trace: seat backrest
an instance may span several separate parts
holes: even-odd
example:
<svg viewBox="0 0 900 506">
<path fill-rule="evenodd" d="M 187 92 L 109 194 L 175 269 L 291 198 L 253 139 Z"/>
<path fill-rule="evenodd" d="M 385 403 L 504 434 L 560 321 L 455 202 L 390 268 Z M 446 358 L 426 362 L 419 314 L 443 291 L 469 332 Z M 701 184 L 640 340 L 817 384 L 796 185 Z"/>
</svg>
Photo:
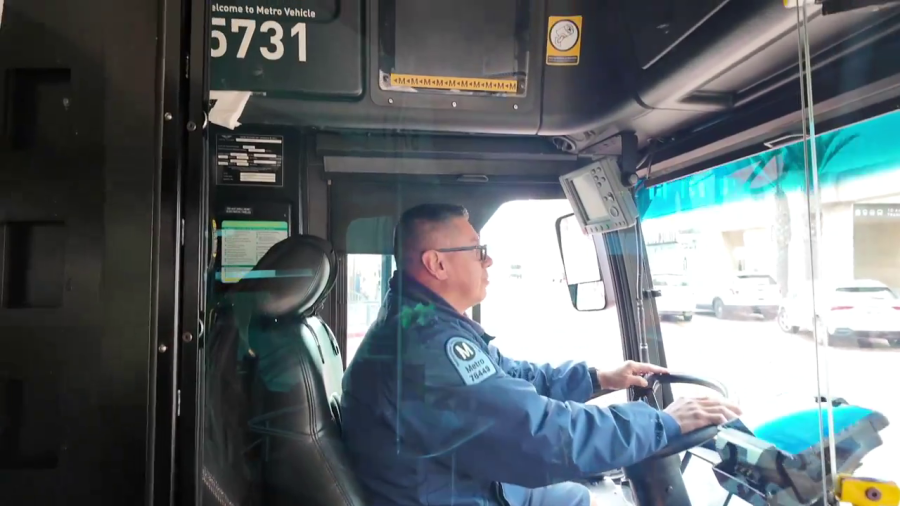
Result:
<svg viewBox="0 0 900 506">
<path fill-rule="evenodd" d="M 354 506 L 364 504 L 360 488 L 352 474 L 341 439 L 339 406 L 343 365 L 336 337 L 317 314 L 336 279 L 335 255 L 329 242 L 316 237 L 301 234 L 275 244 L 250 273 L 232 288 L 219 306 L 207 348 L 207 431 L 203 477 L 211 504 L 285 506 Z"/>
</svg>

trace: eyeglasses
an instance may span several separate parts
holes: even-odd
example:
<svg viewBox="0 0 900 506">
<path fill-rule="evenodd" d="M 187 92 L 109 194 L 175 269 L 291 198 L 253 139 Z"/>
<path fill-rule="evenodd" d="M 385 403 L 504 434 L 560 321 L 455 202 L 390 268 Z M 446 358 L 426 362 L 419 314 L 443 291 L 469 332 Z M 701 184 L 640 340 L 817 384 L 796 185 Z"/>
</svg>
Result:
<svg viewBox="0 0 900 506">
<path fill-rule="evenodd" d="M 478 257 L 479 261 L 484 262 L 487 258 L 487 245 L 476 245 L 474 246 L 459 247 L 453 248 L 448 248 L 436 249 L 435 251 L 439 252 L 448 253 L 453 252 L 474 251 L 478 251 Z"/>
</svg>

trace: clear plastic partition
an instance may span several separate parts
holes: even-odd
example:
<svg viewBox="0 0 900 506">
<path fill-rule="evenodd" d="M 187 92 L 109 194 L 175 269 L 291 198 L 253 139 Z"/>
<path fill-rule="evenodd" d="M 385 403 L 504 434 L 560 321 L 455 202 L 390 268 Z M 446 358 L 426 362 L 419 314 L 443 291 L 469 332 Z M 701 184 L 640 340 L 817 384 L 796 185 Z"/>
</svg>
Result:
<svg viewBox="0 0 900 506">
<path fill-rule="evenodd" d="M 850 59 L 809 76 L 806 68 L 823 68 L 820 55 L 838 39 L 864 27 L 872 9 L 823 15 L 821 5 L 811 2 L 794 8 L 797 16 L 798 77 L 795 82 L 802 101 L 802 120 L 786 145 L 783 132 L 773 133 L 774 149 L 684 178 L 640 190 L 638 197 L 653 285 L 662 295 L 656 301 L 669 369 L 721 380 L 744 411 L 742 432 L 753 434 L 762 456 L 755 464 L 757 472 L 777 465 L 764 456 L 777 456 L 790 469 L 786 475 L 745 477 L 743 484 L 768 485 L 769 504 L 792 504 L 792 500 L 832 497 L 838 474 L 900 481 L 900 466 L 895 455 L 900 451 L 900 399 L 896 380 L 900 365 L 900 199 L 900 111 L 858 117 L 854 123 L 836 124 L 833 108 L 824 127 L 817 118 L 814 79 L 830 79 L 827 98 L 857 84 L 861 62 Z M 740 487 L 724 475 L 719 457 L 711 447 L 708 462 L 688 465 L 684 474 L 694 505 L 749 502 L 728 490 Z M 674 385 L 675 396 L 710 395 L 703 387 Z"/>
<path fill-rule="evenodd" d="M 819 447 L 831 491 L 839 487 L 838 475 L 900 481 L 896 452 L 900 449 L 900 401 L 896 379 L 900 364 L 900 150 L 896 138 L 900 120 L 896 112 L 885 113 L 876 105 L 856 114 L 852 121 L 844 118 L 835 103 L 858 107 L 852 100 L 857 88 L 875 79 L 885 42 L 877 42 L 885 30 L 896 25 L 897 6 L 874 5 L 870 2 L 833 2 L 808 2 L 797 8 L 798 48 L 804 136 L 809 140 L 794 149 L 803 154 L 804 192 L 808 206 L 801 219 L 800 235 L 808 265 L 803 278 L 781 306 L 781 327 L 794 336 L 808 331 L 816 344 L 815 351 L 822 432 Z M 826 58 L 834 46 L 850 48 L 838 58 Z M 873 94 L 879 87 L 877 83 L 870 85 Z M 897 58 L 894 51 L 887 58 Z"/>
<path fill-rule="evenodd" d="M 547 200 L 518 200 L 503 204 L 481 230 L 481 242 L 488 245 L 493 260 L 487 298 L 481 303 L 481 321 L 487 332 L 496 337 L 494 343 L 505 356 L 521 360 L 558 365 L 571 360 L 584 360 L 604 371 L 621 365 L 623 354 L 618 315 L 614 307 L 598 311 L 580 311 L 573 307 L 566 283 L 583 283 L 598 280 L 597 258 L 567 258 L 569 280 L 562 262 L 555 227 L 557 219 L 572 212 L 570 204 L 564 199 Z M 624 390 L 597 398 L 591 403 L 605 405 L 628 401 Z M 595 254 L 593 243 L 570 249 Z M 579 228 L 575 237 L 584 238 Z"/>
</svg>

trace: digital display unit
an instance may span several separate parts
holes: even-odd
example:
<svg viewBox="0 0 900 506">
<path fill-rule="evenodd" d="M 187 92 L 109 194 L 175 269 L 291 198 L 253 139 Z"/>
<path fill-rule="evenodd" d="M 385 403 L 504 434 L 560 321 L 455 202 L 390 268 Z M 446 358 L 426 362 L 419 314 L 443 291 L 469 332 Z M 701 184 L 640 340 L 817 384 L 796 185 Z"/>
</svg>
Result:
<svg viewBox="0 0 900 506">
<path fill-rule="evenodd" d="M 568 200 L 572 206 L 574 214 L 584 232 L 590 234 L 604 233 L 632 227 L 637 219 L 637 210 L 633 195 L 622 185 L 620 172 L 613 157 L 608 157 L 560 177 L 560 182 Z"/>
</svg>

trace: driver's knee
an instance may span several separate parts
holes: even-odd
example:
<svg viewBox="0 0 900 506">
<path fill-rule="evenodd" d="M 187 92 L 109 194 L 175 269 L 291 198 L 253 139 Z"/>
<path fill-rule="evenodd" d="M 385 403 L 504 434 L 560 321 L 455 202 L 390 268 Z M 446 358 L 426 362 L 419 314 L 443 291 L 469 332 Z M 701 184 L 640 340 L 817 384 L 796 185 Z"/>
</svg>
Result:
<svg viewBox="0 0 900 506">
<path fill-rule="evenodd" d="M 513 485 L 503 484 L 504 495 L 509 503 L 516 506 L 599 506 L 587 487 L 581 484 L 570 482 L 565 482 L 535 489 L 529 489 Z"/>
<path fill-rule="evenodd" d="M 591 494 L 590 497 L 590 506 L 600 506 L 600 503 L 597 497 Z"/>
</svg>

